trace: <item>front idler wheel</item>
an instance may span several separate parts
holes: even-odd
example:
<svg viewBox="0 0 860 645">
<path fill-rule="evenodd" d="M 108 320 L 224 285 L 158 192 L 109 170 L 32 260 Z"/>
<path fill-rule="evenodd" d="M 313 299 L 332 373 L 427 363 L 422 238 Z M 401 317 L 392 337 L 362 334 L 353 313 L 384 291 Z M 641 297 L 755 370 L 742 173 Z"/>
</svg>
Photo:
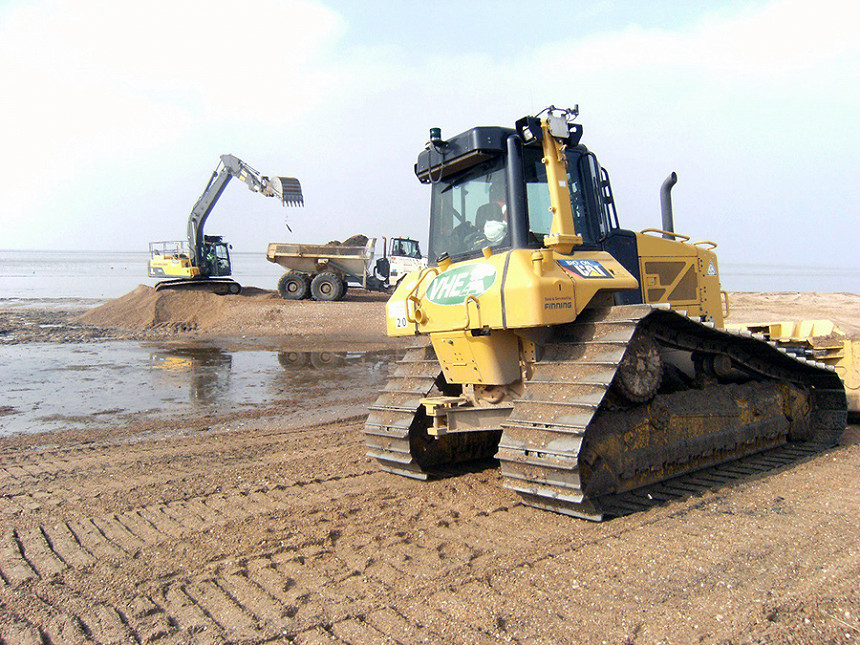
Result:
<svg viewBox="0 0 860 645">
<path fill-rule="evenodd" d="M 620 363 L 613 382 L 613 391 L 618 394 L 626 401 L 635 404 L 643 403 L 653 398 L 657 393 L 660 387 L 663 375 L 663 363 L 657 342 L 651 337 L 641 333 L 632 339 Z"/>
</svg>

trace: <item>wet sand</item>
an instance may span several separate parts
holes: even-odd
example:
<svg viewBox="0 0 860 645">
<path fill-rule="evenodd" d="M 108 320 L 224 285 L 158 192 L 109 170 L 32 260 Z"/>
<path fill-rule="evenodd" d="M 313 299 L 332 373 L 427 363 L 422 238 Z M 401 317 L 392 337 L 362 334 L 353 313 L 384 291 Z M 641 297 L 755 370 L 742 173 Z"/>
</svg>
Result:
<svg viewBox="0 0 860 645">
<path fill-rule="evenodd" d="M 360 427 L 379 384 L 361 381 L 349 360 L 330 366 L 335 378 L 314 381 L 313 373 L 325 368 L 320 352 L 353 352 L 401 346 L 384 337 L 381 298 L 337 303 L 280 303 L 263 293 L 250 297 L 220 322 L 189 312 L 172 327 L 111 328 L 82 324 L 79 311 L 0 311 L 0 326 L 23 353 L 32 342 L 91 346 L 108 361 L 110 344 L 123 338 L 169 345 L 216 339 L 231 351 L 281 351 L 283 374 L 311 374 L 288 388 L 291 396 L 221 409 L 177 408 L 102 419 L 98 425 L 0 438 L 0 643 L 499 643 L 854 642 L 858 637 L 860 558 L 857 537 L 860 532 L 860 427 L 850 427 L 841 446 L 793 464 L 643 512 L 597 524 L 537 511 L 503 488 L 494 463 L 477 464 L 429 482 L 417 482 L 382 473 L 365 455 Z M 836 301 L 800 294 L 797 318 L 845 317 L 839 324 L 856 336 L 860 296 L 842 293 Z M 786 297 L 734 296 L 735 316 L 781 314 Z M 9 315 L 29 316 L 26 335 Z"/>
</svg>

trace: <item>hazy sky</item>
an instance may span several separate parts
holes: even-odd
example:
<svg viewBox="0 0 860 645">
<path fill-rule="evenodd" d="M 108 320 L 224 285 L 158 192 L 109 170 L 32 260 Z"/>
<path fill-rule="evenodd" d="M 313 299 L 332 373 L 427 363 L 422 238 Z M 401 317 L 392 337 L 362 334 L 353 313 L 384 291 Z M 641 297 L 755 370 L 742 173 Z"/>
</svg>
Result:
<svg viewBox="0 0 860 645">
<path fill-rule="evenodd" d="M 304 186 L 306 208 L 288 210 L 233 181 L 207 224 L 207 233 L 227 236 L 237 251 L 263 251 L 269 241 L 322 242 L 351 235 L 410 235 L 427 241 L 428 193 L 411 168 L 433 125 L 449 136 L 475 125 L 507 125 L 548 105 L 580 105 L 585 142 L 610 171 L 622 226 L 635 229 L 660 225 L 658 186 L 672 169 L 680 176 L 674 195 L 677 230 L 717 241 L 723 261 L 857 267 L 860 115 L 860 2 L 853 0 L 726 2 L 684 1 L 407 2 L 201 1 L 30 0 L 0 2 L 0 223 L 3 233 L 0 248 L 146 250 L 148 241 L 183 238 L 187 216 L 222 153 L 233 153 L 265 174 L 298 176 Z"/>
</svg>

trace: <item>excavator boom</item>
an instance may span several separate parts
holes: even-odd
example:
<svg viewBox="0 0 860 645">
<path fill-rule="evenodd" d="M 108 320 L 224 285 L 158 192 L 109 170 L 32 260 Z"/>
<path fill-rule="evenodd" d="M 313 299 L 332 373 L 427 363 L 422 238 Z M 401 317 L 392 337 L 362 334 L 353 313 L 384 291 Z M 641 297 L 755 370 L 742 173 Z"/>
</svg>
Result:
<svg viewBox="0 0 860 645">
<path fill-rule="evenodd" d="M 277 197 L 284 206 L 303 206 L 303 196 L 299 180 L 291 177 L 278 177 L 270 178 L 262 175 L 248 164 L 231 154 L 225 154 L 220 157 L 220 162 L 212 174 L 206 187 L 192 209 L 188 219 L 188 242 L 193 254 L 193 260 L 197 266 L 203 264 L 205 236 L 203 232 L 206 221 L 232 178 L 236 177 L 245 183 L 250 190 L 268 197 Z"/>
</svg>

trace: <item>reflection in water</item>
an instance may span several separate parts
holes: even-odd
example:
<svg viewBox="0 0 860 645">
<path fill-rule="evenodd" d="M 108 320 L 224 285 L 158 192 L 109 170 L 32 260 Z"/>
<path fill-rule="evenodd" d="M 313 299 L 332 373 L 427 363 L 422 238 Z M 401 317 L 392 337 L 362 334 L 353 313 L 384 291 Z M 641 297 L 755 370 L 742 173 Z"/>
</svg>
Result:
<svg viewBox="0 0 860 645">
<path fill-rule="evenodd" d="M 281 348 L 222 348 L 208 343 L 170 344 L 110 341 L 88 344 L 37 343 L 22 345 L 0 345 L 0 363 L 4 388 L 0 402 L 0 437 L 16 432 L 41 432 L 126 423 L 133 414 L 145 414 L 148 420 L 195 412 L 208 415 L 231 414 L 264 408 L 278 408 L 285 414 L 321 413 L 347 405 L 363 410 L 385 383 L 389 369 L 403 355 L 403 351 L 349 352 L 294 352 Z"/>
<path fill-rule="evenodd" d="M 278 352 L 278 361 L 285 370 L 309 367 L 316 369 L 324 369 L 328 367 L 336 367 L 344 364 L 346 359 L 346 353 L 322 352 L 283 351 L 285 352 Z"/>
<path fill-rule="evenodd" d="M 321 370 L 334 368 L 350 364 L 360 364 L 375 365 L 381 363 L 392 363 L 402 358 L 406 350 L 378 350 L 365 352 L 343 352 L 321 351 L 315 352 L 293 351 L 278 351 L 278 361 L 285 370 L 292 370 L 306 368 Z"/>
<path fill-rule="evenodd" d="M 275 390 L 277 397 L 287 397 L 302 401 L 308 401 L 320 396 L 321 391 L 334 393 L 360 388 L 368 392 L 375 392 L 386 380 L 389 366 L 393 366 L 405 353 L 405 350 L 384 350 L 364 352 L 345 352 L 323 351 L 310 352 L 287 350 L 280 350 L 278 354 L 278 362 L 285 372 L 281 387 Z"/>
<path fill-rule="evenodd" d="M 165 384 L 181 387 L 187 384 L 189 391 L 189 398 L 192 403 L 209 404 L 217 402 L 220 396 L 229 391 L 232 362 L 232 355 L 216 347 L 207 346 L 160 349 L 150 353 L 149 361 L 151 369 L 162 377 Z"/>
</svg>

